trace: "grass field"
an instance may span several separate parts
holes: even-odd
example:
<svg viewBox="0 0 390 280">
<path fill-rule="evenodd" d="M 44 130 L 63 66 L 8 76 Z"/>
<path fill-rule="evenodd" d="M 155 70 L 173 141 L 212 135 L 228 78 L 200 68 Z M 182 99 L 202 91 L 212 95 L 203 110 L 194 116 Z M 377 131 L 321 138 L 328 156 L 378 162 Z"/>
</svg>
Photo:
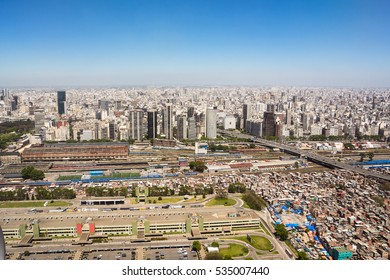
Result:
<svg viewBox="0 0 390 280">
<path fill-rule="evenodd" d="M 80 175 L 68 175 L 64 176 L 60 176 L 56 179 L 59 181 L 66 180 L 80 180 L 82 176 Z"/>
<path fill-rule="evenodd" d="M 272 249 L 273 247 L 269 240 L 267 238 L 259 236 L 252 235 L 251 237 L 251 241 L 250 243 L 246 236 L 240 236 L 232 238 L 230 239 L 240 240 L 245 242 L 249 244 L 255 248 L 259 250 L 263 250 L 268 251 Z"/>
<path fill-rule="evenodd" d="M 6 202 L 0 202 L 0 208 L 25 208 L 44 207 L 44 205 L 46 201 L 8 201 Z M 73 204 L 63 201 L 55 201 L 52 203 L 48 202 L 47 207 L 52 207 L 69 206 Z"/>
<path fill-rule="evenodd" d="M 244 246 L 239 244 L 230 243 L 232 244 L 229 244 L 229 248 L 222 248 L 220 249 L 220 253 L 224 256 L 230 255 L 232 257 L 244 256 L 245 255 L 248 253 L 248 249 Z"/>
<path fill-rule="evenodd" d="M 174 203 L 175 203 L 179 201 L 183 200 L 183 198 L 182 196 L 176 197 L 178 196 L 173 196 L 171 197 L 162 197 L 161 196 L 162 200 L 158 200 L 158 197 L 149 197 L 149 203 L 152 203 L 155 199 L 156 203 L 157 204 Z"/>
<path fill-rule="evenodd" d="M 206 206 L 231 206 L 236 204 L 236 201 L 234 199 L 226 198 L 214 198 L 212 199 L 206 203 Z"/>
</svg>

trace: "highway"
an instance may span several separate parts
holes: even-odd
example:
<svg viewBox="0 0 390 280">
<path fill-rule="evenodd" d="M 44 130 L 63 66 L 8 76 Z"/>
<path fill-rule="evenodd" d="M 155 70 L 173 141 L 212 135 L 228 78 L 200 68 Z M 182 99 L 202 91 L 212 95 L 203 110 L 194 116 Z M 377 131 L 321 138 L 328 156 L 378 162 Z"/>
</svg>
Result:
<svg viewBox="0 0 390 280">
<path fill-rule="evenodd" d="M 282 151 L 291 154 L 299 156 L 304 156 L 309 160 L 318 164 L 328 167 L 343 169 L 355 172 L 364 176 L 383 180 L 390 181 L 390 175 L 382 174 L 377 173 L 340 162 L 331 159 L 313 152 L 298 149 L 298 148 L 282 144 L 275 141 L 270 141 L 263 139 L 255 139 L 254 142 L 270 148 L 278 148 Z M 231 133 L 225 131 L 224 133 L 234 137 L 251 139 L 254 137 L 248 134 L 236 133 Z"/>
</svg>

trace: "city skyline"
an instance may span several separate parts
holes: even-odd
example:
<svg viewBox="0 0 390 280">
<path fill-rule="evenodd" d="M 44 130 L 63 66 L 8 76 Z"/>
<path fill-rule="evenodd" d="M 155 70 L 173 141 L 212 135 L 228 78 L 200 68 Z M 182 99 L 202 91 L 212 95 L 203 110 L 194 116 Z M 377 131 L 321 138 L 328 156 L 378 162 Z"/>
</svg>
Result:
<svg viewBox="0 0 390 280">
<path fill-rule="evenodd" d="M 0 84 L 4 87 L 25 87 L 114 86 L 137 85 L 164 86 L 220 86 L 224 85 L 271 86 L 389 87 L 390 65 L 390 55 L 387 50 L 390 40 L 388 27 L 390 20 L 387 16 L 390 6 L 387 1 L 329 1 L 318 3 L 310 1 L 190 1 L 81 1 L 34 1 L 36 2 L 2 0 L 0 4 L 0 35 L 3 39 L 0 49 L 2 64 L 0 68 Z"/>
</svg>

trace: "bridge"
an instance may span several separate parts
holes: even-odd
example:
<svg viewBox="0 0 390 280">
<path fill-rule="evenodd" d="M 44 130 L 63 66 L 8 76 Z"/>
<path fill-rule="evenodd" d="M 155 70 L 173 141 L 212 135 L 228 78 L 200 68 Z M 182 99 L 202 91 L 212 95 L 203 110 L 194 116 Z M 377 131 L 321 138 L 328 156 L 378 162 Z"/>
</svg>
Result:
<svg viewBox="0 0 390 280">
<path fill-rule="evenodd" d="M 295 147 L 289 146 L 275 141 L 271 141 L 263 139 L 255 139 L 254 142 L 267 147 L 272 148 L 278 148 L 282 151 L 290 154 L 306 158 L 311 161 L 327 167 L 343 169 L 355 172 L 364 176 L 383 180 L 390 181 L 390 175 L 376 173 L 371 171 L 337 161 L 310 151 L 301 150 Z M 235 137 L 251 139 L 254 137 L 249 135 L 240 133 L 233 134 L 229 132 L 224 133 Z"/>
</svg>

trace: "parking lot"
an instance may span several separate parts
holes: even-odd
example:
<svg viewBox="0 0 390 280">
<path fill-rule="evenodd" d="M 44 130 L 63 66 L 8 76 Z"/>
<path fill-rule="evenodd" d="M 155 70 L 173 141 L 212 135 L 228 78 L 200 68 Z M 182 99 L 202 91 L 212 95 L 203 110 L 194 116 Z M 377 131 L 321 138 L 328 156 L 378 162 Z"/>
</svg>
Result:
<svg viewBox="0 0 390 280">
<path fill-rule="evenodd" d="M 149 260 L 197 260 L 197 256 L 195 252 L 191 252 L 191 249 L 185 248 L 166 248 L 162 249 L 153 249 L 147 250 L 144 254 L 146 259 Z"/>
<path fill-rule="evenodd" d="M 85 252 L 82 257 L 83 260 L 136 260 L 136 250 L 132 249 L 131 250 L 127 249 L 128 250 L 122 249 L 124 250 L 94 250 L 90 252 Z"/>
<path fill-rule="evenodd" d="M 75 254 L 71 252 L 57 253 L 36 253 L 32 252 L 28 254 L 22 254 L 22 260 L 68 260 L 68 259 L 72 260 L 74 255 Z"/>
</svg>

